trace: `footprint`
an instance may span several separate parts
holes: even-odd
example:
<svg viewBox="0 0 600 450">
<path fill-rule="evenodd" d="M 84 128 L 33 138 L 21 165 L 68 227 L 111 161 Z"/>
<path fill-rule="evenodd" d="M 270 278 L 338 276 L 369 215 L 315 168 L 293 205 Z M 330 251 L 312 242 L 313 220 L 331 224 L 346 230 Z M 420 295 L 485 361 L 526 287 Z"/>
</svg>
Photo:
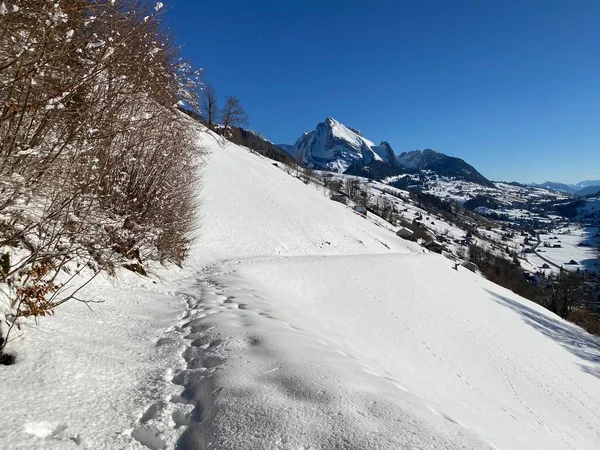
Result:
<svg viewBox="0 0 600 450">
<path fill-rule="evenodd" d="M 218 367 L 223 361 L 223 359 L 219 357 L 215 356 L 206 356 L 202 357 L 197 357 L 188 362 L 187 368 L 190 370 L 201 369 L 209 369 Z"/>
<path fill-rule="evenodd" d="M 261 343 L 261 338 L 257 336 L 249 336 L 247 339 L 248 343 L 251 345 L 257 345 Z"/>
<path fill-rule="evenodd" d="M 190 420 L 187 414 L 180 410 L 175 410 L 172 414 L 172 419 L 176 426 L 176 428 L 182 426 L 186 426 L 186 427 L 190 425 Z"/>
<path fill-rule="evenodd" d="M 183 359 L 187 362 L 189 362 L 193 359 L 197 358 L 198 354 L 199 353 L 197 349 L 193 347 L 187 347 L 182 354 Z"/>
<path fill-rule="evenodd" d="M 194 403 L 193 400 L 184 395 L 185 394 L 186 394 L 185 390 L 183 391 L 181 395 L 174 395 L 171 397 L 170 402 L 175 404 L 190 405 Z"/>
<path fill-rule="evenodd" d="M 165 337 L 157 340 L 155 344 L 157 347 L 174 344 L 174 343 L 178 342 L 174 339 L 169 337 Z"/>
<path fill-rule="evenodd" d="M 200 337 L 195 339 L 189 344 L 193 347 L 199 347 L 208 346 L 211 342 L 210 338 L 206 336 L 202 336 Z"/>
<path fill-rule="evenodd" d="M 185 385 L 186 379 L 189 374 L 189 370 L 182 370 L 182 371 L 176 374 L 172 379 L 172 383 L 176 385 L 183 386 Z"/>
<path fill-rule="evenodd" d="M 159 410 L 159 405 L 158 403 L 154 403 L 149 407 L 148 407 L 140 419 L 140 423 L 145 423 L 155 418 Z"/>
<path fill-rule="evenodd" d="M 166 448 L 164 441 L 157 436 L 150 430 L 144 427 L 137 427 L 132 431 L 131 436 L 137 441 L 144 446 L 152 450 L 162 450 Z"/>
</svg>

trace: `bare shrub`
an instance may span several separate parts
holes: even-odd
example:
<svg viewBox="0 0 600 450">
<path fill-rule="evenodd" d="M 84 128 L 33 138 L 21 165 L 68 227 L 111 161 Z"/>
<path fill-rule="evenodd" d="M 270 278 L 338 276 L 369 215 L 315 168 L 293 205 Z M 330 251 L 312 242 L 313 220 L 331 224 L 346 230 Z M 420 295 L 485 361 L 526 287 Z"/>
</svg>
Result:
<svg viewBox="0 0 600 450">
<path fill-rule="evenodd" d="M 563 318 L 568 319 L 575 310 L 591 300 L 593 296 L 586 282 L 584 276 L 561 269 L 557 275 L 548 277 L 547 283 L 543 287 L 543 294 L 541 298 L 540 304 Z"/>
<path fill-rule="evenodd" d="M 177 110 L 177 103 L 184 101 L 195 108 L 199 75 L 180 59 L 160 25 L 160 7 L 133 0 L 44 2 L 37 0 L 16 0 L 8 5 L 0 23 L 0 229 L 0 249 L 11 247 L 25 249 L 27 255 L 2 266 L 2 279 L 10 286 L 8 335 L 22 317 L 38 317 L 52 314 L 55 307 L 76 296 L 77 289 L 61 297 L 65 287 L 87 266 L 95 272 L 111 270 L 116 263 L 134 260 L 141 263 L 148 259 L 180 262 L 186 255 L 195 215 L 195 180 L 197 153 L 191 122 Z M 78 269 L 64 282 L 59 275 L 76 261 Z M 0 345 L 0 353 L 8 341 L 6 336 Z"/>
<path fill-rule="evenodd" d="M 594 312 L 584 308 L 574 308 L 570 313 L 568 320 L 580 326 L 590 333 L 596 335 L 600 335 L 600 317 Z"/>
<path fill-rule="evenodd" d="M 312 179 L 314 176 L 314 170 L 311 168 L 307 166 L 301 168 L 300 175 L 300 179 L 304 184 L 308 184 Z"/>
<path fill-rule="evenodd" d="M 339 194 L 341 190 L 342 186 L 342 182 L 338 179 L 334 179 L 333 181 L 332 179 L 328 186 L 329 189 L 332 194 Z"/>
<path fill-rule="evenodd" d="M 283 169 L 288 175 L 292 175 L 296 170 L 297 163 L 293 160 L 287 163 L 284 163 L 283 168 Z"/>
<path fill-rule="evenodd" d="M 413 232 L 414 239 L 421 239 L 424 241 L 428 241 L 432 239 L 432 238 L 427 231 L 428 230 L 417 222 L 411 222 L 401 219 L 400 218 L 398 225 L 402 227 L 406 228 Z"/>
</svg>

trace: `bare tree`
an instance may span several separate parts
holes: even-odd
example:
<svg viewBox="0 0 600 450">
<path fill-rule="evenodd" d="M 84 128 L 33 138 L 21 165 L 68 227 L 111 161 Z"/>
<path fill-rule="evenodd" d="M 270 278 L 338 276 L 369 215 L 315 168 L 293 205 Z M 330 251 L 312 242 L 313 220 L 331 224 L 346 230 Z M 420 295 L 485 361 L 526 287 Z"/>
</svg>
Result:
<svg viewBox="0 0 600 450">
<path fill-rule="evenodd" d="M 234 96 L 227 96 L 225 106 L 222 112 L 222 120 L 224 128 L 226 133 L 230 126 L 240 126 L 248 124 L 248 117 L 242 107 L 238 98 Z"/>
<path fill-rule="evenodd" d="M 542 305 L 551 311 L 563 318 L 568 319 L 571 314 L 576 307 L 586 303 L 590 303 L 593 297 L 587 285 L 583 276 L 561 269 L 558 275 L 551 277 L 545 289 Z"/>
<path fill-rule="evenodd" d="M 357 178 L 347 178 L 345 182 L 345 187 L 347 195 L 352 199 L 355 200 L 361 186 L 360 180 Z"/>
<path fill-rule="evenodd" d="M 206 82 L 202 90 L 201 97 L 201 106 L 202 111 L 206 118 L 209 129 L 214 129 L 214 124 L 218 117 L 219 113 L 218 103 L 218 99 L 217 94 L 215 89 L 210 83 Z"/>
</svg>

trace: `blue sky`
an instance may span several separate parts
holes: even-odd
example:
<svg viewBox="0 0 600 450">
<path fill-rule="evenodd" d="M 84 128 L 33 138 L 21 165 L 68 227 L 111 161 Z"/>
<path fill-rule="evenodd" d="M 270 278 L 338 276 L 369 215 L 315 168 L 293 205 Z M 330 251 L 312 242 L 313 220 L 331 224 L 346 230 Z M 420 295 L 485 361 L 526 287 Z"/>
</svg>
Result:
<svg viewBox="0 0 600 450">
<path fill-rule="evenodd" d="M 277 143 L 290 143 L 328 116 L 361 130 L 372 141 L 388 140 L 396 153 L 429 147 L 465 159 L 490 179 L 527 182 L 553 180 L 571 183 L 600 177 L 600 1 L 562 1 L 548 0 L 494 1 L 490 0 L 402 1 L 224 0 L 209 2 L 193 0 L 172 0 L 166 3 L 168 24 L 182 46 L 183 55 L 205 71 L 205 75 L 221 96 L 238 95 L 250 118 L 250 127 Z"/>
</svg>

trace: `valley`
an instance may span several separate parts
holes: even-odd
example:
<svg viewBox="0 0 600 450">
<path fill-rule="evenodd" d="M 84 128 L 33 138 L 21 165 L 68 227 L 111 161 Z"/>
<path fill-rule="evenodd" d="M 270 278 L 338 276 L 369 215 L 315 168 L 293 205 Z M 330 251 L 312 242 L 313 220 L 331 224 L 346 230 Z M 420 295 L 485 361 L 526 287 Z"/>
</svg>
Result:
<svg viewBox="0 0 600 450">
<path fill-rule="evenodd" d="M 545 4 L 380 2 L 174 2 L 127 0 L 0 0 L 0 447 L 11 450 L 600 450 L 600 190 L 598 150 L 596 53 L 600 5 Z"/>
</svg>

